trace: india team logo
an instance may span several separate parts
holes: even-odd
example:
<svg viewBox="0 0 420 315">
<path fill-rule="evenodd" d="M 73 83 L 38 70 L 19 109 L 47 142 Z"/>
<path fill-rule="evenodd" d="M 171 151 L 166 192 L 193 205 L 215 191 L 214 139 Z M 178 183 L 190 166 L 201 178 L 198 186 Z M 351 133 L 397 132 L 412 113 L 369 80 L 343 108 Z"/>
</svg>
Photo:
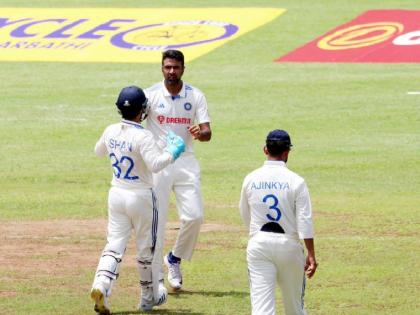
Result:
<svg viewBox="0 0 420 315">
<path fill-rule="evenodd" d="M 188 102 L 184 104 L 184 108 L 185 110 L 190 111 L 192 107 L 191 103 Z"/>
</svg>

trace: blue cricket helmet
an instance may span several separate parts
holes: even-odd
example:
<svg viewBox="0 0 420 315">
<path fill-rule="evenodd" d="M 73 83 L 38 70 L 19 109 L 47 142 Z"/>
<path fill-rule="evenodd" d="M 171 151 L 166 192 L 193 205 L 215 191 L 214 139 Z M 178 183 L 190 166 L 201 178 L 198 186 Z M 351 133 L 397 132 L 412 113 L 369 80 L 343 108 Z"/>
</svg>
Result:
<svg viewBox="0 0 420 315">
<path fill-rule="evenodd" d="M 143 115 L 142 116 L 142 120 L 146 118 L 148 110 L 148 100 L 145 95 L 142 89 L 136 86 L 130 86 L 123 88 L 119 94 L 118 98 L 116 102 L 116 105 L 123 117 L 124 118 L 131 119 L 135 117 L 142 111 Z"/>
</svg>

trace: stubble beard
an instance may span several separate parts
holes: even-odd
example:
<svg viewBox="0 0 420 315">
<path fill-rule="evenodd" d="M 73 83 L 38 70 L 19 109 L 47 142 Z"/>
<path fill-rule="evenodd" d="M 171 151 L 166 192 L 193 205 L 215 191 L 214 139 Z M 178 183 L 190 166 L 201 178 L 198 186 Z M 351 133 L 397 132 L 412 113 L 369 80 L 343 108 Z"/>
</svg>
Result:
<svg viewBox="0 0 420 315">
<path fill-rule="evenodd" d="M 167 78 L 165 81 L 166 84 L 172 86 L 176 86 L 180 84 L 181 83 L 181 79 L 179 78 L 175 78 L 173 79 Z"/>
</svg>

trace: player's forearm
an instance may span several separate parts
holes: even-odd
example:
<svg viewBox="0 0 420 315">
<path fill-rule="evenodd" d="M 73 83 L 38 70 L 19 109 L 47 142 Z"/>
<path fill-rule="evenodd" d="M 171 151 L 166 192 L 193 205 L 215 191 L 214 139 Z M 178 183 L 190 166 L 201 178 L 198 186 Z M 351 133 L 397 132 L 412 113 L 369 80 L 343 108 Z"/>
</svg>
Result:
<svg viewBox="0 0 420 315">
<path fill-rule="evenodd" d="M 307 248 L 307 255 L 304 269 L 306 274 L 308 278 L 312 278 L 314 275 L 317 269 L 318 264 L 315 257 L 315 253 L 314 242 L 313 238 L 307 238 L 309 239 L 304 239 L 306 250 Z"/>
<path fill-rule="evenodd" d="M 173 162 L 173 158 L 171 154 L 168 152 L 163 152 L 163 153 L 159 155 L 155 155 L 154 157 L 148 156 L 145 160 L 146 165 L 149 170 L 154 173 L 157 173 Z"/>
<path fill-rule="evenodd" d="M 298 234 L 301 239 L 312 239 L 314 235 L 314 232 L 312 218 L 312 209 L 308 190 L 306 185 L 303 181 L 297 190 L 295 203 L 296 211 L 296 218 Z"/>
<path fill-rule="evenodd" d="M 308 239 L 304 239 L 305 246 L 307 250 L 308 256 L 315 257 L 314 238 L 309 238 Z"/>
<path fill-rule="evenodd" d="M 188 127 L 189 132 L 190 132 L 194 139 L 201 141 L 201 142 L 210 141 L 212 133 L 211 131 L 210 124 L 211 123 L 201 123 L 203 124 L 195 125 Z"/>
<path fill-rule="evenodd" d="M 199 135 L 197 139 L 202 142 L 210 141 L 211 137 L 211 130 L 200 130 Z"/>
</svg>

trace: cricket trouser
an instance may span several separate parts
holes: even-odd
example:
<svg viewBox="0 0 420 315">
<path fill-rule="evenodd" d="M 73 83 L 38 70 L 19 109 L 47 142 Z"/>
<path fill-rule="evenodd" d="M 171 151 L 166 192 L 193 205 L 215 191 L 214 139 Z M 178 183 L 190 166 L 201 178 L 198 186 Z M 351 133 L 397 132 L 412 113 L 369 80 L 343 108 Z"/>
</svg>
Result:
<svg viewBox="0 0 420 315">
<path fill-rule="evenodd" d="M 260 231 L 249 240 L 247 248 L 247 258 L 250 286 L 252 310 L 252 315 L 272 315 L 276 314 L 275 289 L 277 281 L 281 288 L 285 314 L 288 315 L 306 315 L 303 301 L 305 286 L 304 266 L 305 262 L 303 248 L 299 240 L 285 234 Z"/>
<path fill-rule="evenodd" d="M 107 243 L 100 258 L 93 285 L 100 283 L 106 291 L 106 295 L 110 296 L 113 283 L 117 278 L 119 273 L 119 267 L 125 252 L 127 244 L 133 230 L 135 238 L 139 271 L 141 279 L 141 283 L 149 283 L 151 286 L 152 278 L 152 263 L 156 241 L 156 237 L 158 220 L 158 213 L 156 205 L 156 199 L 152 189 L 126 189 L 115 187 L 111 187 L 108 198 L 108 214 Z"/>
<path fill-rule="evenodd" d="M 203 204 L 201 192 L 200 177 L 200 168 L 198 162 L 192 153 L 185 153 L 172 164 L 167 167 L 157 174 L 154 174 L 154 184 L 159 206 L 159 213 L 158 246 L 163 248 L 164 235 L 168 212 L 170 194 L 172 189 L 175 193 L 178 215 L 180 219 L 180 229 L 172 251 L 175 256 L 183 259 L 190 260 L 192 256 L 198 237 L 203 218 Z"/>
</svg>

